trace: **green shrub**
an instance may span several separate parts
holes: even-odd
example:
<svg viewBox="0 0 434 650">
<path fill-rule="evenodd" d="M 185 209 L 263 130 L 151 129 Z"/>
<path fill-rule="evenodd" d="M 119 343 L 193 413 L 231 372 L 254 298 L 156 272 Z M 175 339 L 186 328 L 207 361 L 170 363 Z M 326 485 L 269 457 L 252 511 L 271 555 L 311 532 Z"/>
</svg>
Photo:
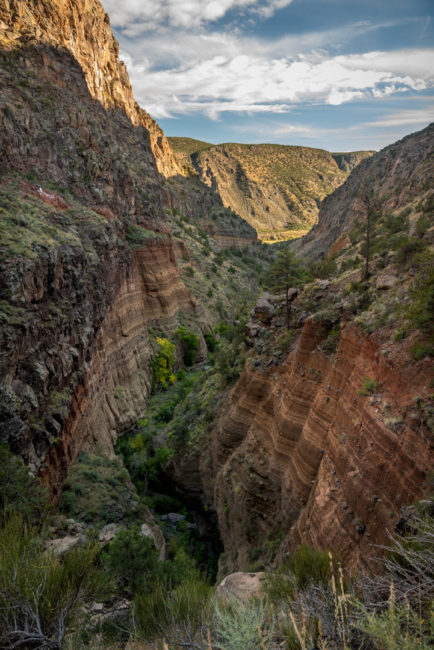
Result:
<svg viewBox="0 0 434 650">
<path fill-rule="evenodd" d="M 213 590 L 207 583 L 200 579 L 194 578 L 186 581 L 174 589 L 170 591 L 161 585 L 157 586 L 151 594 L 141 593 L 135 598 L 133 606 L 134 618 L 139 638 L 148 641 L 163 637 L 167 643 L 192 647 L 198 647 L 194 642 L 205 639 L 206 631 L 209 627 L 212 613 L 212 600 Z"/>
<path fill-rule="evenodd" d="M 204 336 L 207 347 L 210 352 L 214 352 L 218 344 L 218 342 L 216 338 L 210 333 L 206 333 Z"/>
<path fill-rule="evenodd" d="M 149 240 L 158 239 L 164 239 L 164 235 L 135 224 L 132 224 L 127 227 L 126 232 L 126 239 L 129 244 L 132 248 L 140 248 L 144 246 Z"/>
<path fill-rule="evenodd" d="M 393 234 L 399 232 L 408 230 L 409 221 L 408 218 L 408 214 L 405 210 L 400 213 L 395 215 L 390 214 L 385 216 L 384 220 L 384 224 L 385 228 L 389 234 Z"/>
<path fill-rule="evenodd" d="M 326 552 L 316 550 L 308 545 L 303 543 L 277 571 L 266 575 L 265 584 L 265 591 L 271 602 L 276 603 L 291 600 L 295 597 L 297 590 L 302 590 L 309 584 L 327 585 L 331 576 L 331 566 L 329 554 Z"/>
<path fill-rule="evenodd" d="M 410 348 L 410 353 L 412 357 L 416 360 L 421 360 L 428 356 L 434 356 L 434 345 L 430 344 L 425 344 L 419 342 L 415 344 Z"/>
<path fill-rule="evenodd" d="M 428 334 L 432 335 L 434 328 L 434 321 L 433 317 L 434 311 L 434 254 L 428 250 L 416 255 L 413 261 L 418 272 L 414 281 L 410 289 L 411 304 L 405 309 L 405 314 L 412 328 L 419 328 Z"/>
<path fill-rule="evenodd" d="M 102 555 L 102 562 L 111 575 L 116 579 L 123 592 L 127 594 L 135 594 L 140 588 L 143 592 L 152 590 L 160 574 L 160 565 L 158 552 L 155 548 L 153 541 L 141 535 L 138 526 L 127 530 L 121 530 Z"/>
<path fill-rule="evenodd" d="M 340 328 L 339 324 L 334 325 L 328 333 L 327 337 L 323 343 L 321 344 L 321 348 L 326 352 L 331 354 L 335 353 L 338 347 L 340 339 Z"/>
<path fill-rule="evenodd" d="M 188 367 L 192 366 L 195 362 L 196 352 L 199 346 L 199 338 L 197 334 L 193 332 L 188 330 L 182 325 L 176 330 L 175 334 L 181 341 L 183 345 L 184 351 L 183 357 L 185 365 Z"/>
<path fill-rule="evenodd" d="M 432 222 L 431 218 L 427 215 L 423 214 L 424 215 L 421 215 L 416 223 L 415 230 L 417 236 L 419 237 L 423 237 L 426 232 L 430 227 Z"/>
<path fill-rule="evenodd" d="M 96 559 L 99 550 L 97 545 L 71 551 L 61 559 L 47 552 L 43 540 L 39 537 L 36 529 L 27 527 L 19 516 L 13 516 L 0 530 L 0 615 L 1 619 L 0 640 L 0 648 L 51 648 L 60 650 L 65 633 L 73 626 L 84 605 L 106 598 L 109 592 L 109 582 L 97 566 Z"/>
<path fill-rule="evenodd" d="M 279 347 L 282 351 L 288 353 L 294 340 L 294 331 L 292 330 L 287 330 L 277 338 L 276 342 Z"/>
<path fill-rule="evenodd" d="M 62 513 L 96 526 L 102 526 L 108 523 L 117 523 L 124 520 L 128 521 L 134 517 L 137 505 L 137 496 L 129 481 L 129 476 L 119 459 L 110 459 L 106 457 L 82 452 L 78 460 L 70 469 L 68 478 L 63 487 L 60 502 L 60 508 Z"/>
<path fill-rule="evenodd" d="M 6 446 L 0 446 L 0 511 L 6 515 L 14 513 L 22 516 L 24 521 L 31 523 L 43 522 L 51 511 L 46 488 L 36 479 L 30 476 L 28 470 L 20 458 L 12 454 Z"/>
<path fill-rule="evenodd" d="M 214 614 L 214 621 L 213 648 L 220 650 L 240 650 L 262 648 L 270 648 L 274 633 L 275 621 L 265 601 L 260 599 L 252 599 L 246 604 L 242 604 L 237 600 L 216 603 Z"/>
<path fill-rule="evenodd" d="M 309 266 L 309 270 L 310 274 L 313 278 L 327 278 L 332 275 L 336 274 L 337 270 L 337 265 L 336 261 L 333 256 L 323 258 L 320 262 L 313 263 Z"/>
<path fill-rule="evenodd" d="M 426 247 L 425 242 L 418 238 L 408 238 L 402 242 L 399 246 L 397 250 L 397 262 L 401 264 L 406 264 L 407 266 L 412 263 L 414 255 L 423 251 Z"/>
<path fill-rule="evenodd" d="M 380 386 L 379 382 L 373 379 L 368 377 L 364 377 L 362 388 L 357 391 L 359 395 L 366 396 L 370 394 L 374 394 L 378 392 Z"/>
<path fill-rule="evenodd" d="M 328 583 L 331 575 L 330 558 L 328 552 L 314 549 L 307 544 L 303 543 L 296 551 L 292 553 L 287 563 L 287 568 L 295 577 L 295 584 L 298 589 L 302 589 L 308 584 L 313 582 L 324 585 Z"/>
</svg>

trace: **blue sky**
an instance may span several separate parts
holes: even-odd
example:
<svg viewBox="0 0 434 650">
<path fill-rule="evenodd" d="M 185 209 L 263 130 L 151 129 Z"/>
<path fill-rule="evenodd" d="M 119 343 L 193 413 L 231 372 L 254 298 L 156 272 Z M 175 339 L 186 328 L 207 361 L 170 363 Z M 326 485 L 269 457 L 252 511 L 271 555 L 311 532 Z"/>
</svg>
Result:
<svg viewBox="0 0 434 650">
<path fill-rule="evenodd" d="M 320 147 L 334 151 L 364 149 L 379 149 L 411 132 L 421 129 L 434 119 L 434 1 L 428 0 L 160 0 L 102 0 L 120 45 L 121 56 L 127 64 L 136 99 L 158 122 L 167 135 L 186 136 L 212 142 L 270 142 Z"/>
</svg>

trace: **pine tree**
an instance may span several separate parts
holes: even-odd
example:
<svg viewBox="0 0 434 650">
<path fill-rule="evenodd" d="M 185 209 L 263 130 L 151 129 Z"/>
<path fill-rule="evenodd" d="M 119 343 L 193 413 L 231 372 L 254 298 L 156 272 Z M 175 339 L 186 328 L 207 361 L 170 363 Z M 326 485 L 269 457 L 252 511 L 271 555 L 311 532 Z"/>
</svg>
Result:
<svg viewBox="0 0 434 650">
<path fill-rule="evenodd" d="M 290 288 L 300 286 L 306 278 L 306 271 L 302 263 L 294 255 L 286 245 L 278 254 L 276 259 L 270 269 L 268 278 L 270 290 L 276 293 L 284 293 L 286 302 L 286 326 L 289 330 L 290 312 L 288 292 Z"/>
</svg>

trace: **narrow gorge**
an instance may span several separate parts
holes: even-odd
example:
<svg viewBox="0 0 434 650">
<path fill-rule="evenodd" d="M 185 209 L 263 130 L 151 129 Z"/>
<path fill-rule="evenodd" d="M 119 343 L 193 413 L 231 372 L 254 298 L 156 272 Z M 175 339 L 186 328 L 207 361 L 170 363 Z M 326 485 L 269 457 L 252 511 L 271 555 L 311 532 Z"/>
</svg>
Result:
<svg viewBox="0 0 434 650">
<path fill-rule="evenodd" d="M 165 585 L 171 595 L 204 572 L 216 584 L 238 572 L 258 576 L 278 570 L 306 547 L 313 553 L 332 551 L 347 575 L 377 570 L 377 550 L 404 528 L 415 502 L 425 504 L 431 515 L 434 449 L 433 357 L 433 124 L 377 152 L 330 153 L 320 149 L 274 145 L 214 145 L 186 138 L 167 138 L 155 121 L 137 104 L 107 16 L 99 0 L 0 0 L 0 453 L 0 503 L 5 513 L 24 514 L 24 525 L 37 526 L 40 517 L 21 509 L 19 493 L 43 485 L 58 519 L 50 521 L 48 546 L 60 558 L 95 541 L 95 565 L 116 576 L 117 592 L 91 597 L 81 640 L 67 632 L 68 646 L 52 630 L 19 644 L 17 629 L 0 638 L 0 648 L 126 648 L 134 633 L 123 624 L 104 638 L 104 627 L 114 610 L 123 622 L 132 610 L 144 631 L 139 648 L 214 647 L 210 623 L 177 641 L 147 620 L 149 584 Z M 311 648 L 274 631 L 267 646 L 258 622 L 259 638 L 253 648 Z M 146 568 L 115 574 L 130 552 Z M 22 481 L 10 496 L 8 485 L 15 474 Z M 0 595 L 0 621 L 8 621 L 6 610 Z M 155 645 L 148 645 L 147 630 L 153 630 Z M 155 556 L 151 569 L 142 558 Z M 323 648 L 356 647 L 331 643 Z"/>
</svg>

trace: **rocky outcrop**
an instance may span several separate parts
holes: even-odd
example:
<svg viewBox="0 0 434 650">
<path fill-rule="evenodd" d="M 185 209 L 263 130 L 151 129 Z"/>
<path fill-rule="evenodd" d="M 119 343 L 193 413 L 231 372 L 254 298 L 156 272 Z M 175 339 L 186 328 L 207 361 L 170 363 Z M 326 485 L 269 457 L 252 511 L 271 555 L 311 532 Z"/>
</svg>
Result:
<svg viewBox="0 0 434 650">
<path fill-rule="evenodd" d="M 106 455 L 113 455 L 113 446 L 119 434 L 134 425 L 138 417 L 145 411 L 152 387 L 152 370 L 150 364 L 154 354 L 148 329 L 153 326 L 170 334 L 178 325 L 178 314 L 181 310 L 190 315 L 197 325 L 205 331 L 208 327 L 203 313 L 179 277 L 171 241 L 153 242 L 144 250 L 137 251 L 124 275 L 116 280 L 117 292 L 106 313 L 95 340 L 92 345 L 92 352 L 83 379 L 75 390 L 68 416 L 59 432 L 56 444 L 51 446 L 42 471 L 55 493 L 67 475 L 68 469 L 82 450 L 102 449 Z M 200 356 L 206 354 L 206 346 L 201 336 Z"/>
<path fill-rule="evenodd" d="M 375 196 L 375 205 L 372 206 L 378 214 L 385 215 L 409 204 L 415 200 L 420 201 L 426 192 L 432 188 L 433 180 L 432 158 L 434 147 L 434 123 L 423 130 L 409 135 L 361 162 L 351 173 L 345 183 L 324 199 L 321 205 L 318 217 L 318 224 L 305 236 L 290 245 L 297 254 L 310 260 L 319 258 L 328 252 L 338 238 L 341 242 L 356 223 L 365 221 L 369 199 Z"/>
<path fill-rule="evenodd" d="M 246 569 L 256 559 L 269 560 L 276 555 L 281 559 L 301 541 L 340 553 L 348 566 L 366 563 L 373 554 L 372 545 L 387 543 L 387 531 L 392 530 L 402 507 L 423 496 L 428 487 L 425 482 L 433 464 L 432 435 L 427 427 L 423 409 L 429 402 L 429 381 L 431 366 L 428 360 L 408 365 L 407 358 L 397 347 L 364 334 L 351 323 L 343 326 L 335 359 L 327 357 L 318 346 L 327 334 L 324 326 L 308 319 L 298 343 L 283 365 L 257 368 L 247 366 L 224 407 L 213 431 L 211 452 L 205 451 L 201 466 L 203 490 L 217 511 L 225 553 L 221 566 L 222 572 Z M 374 388 L 363 389 L 370 377 Z M 212 477 L 215 487 L 209 488 Z"/>
<path fill-rule="evenodd" d="M 169 332 L 177 326 L 177 314 L 181 310 L 200 327 L 205 318 L 180 278 L 175 257 L 186 254 L 182 246 L 171 239 L 164 210 L 162 180 L 155 164 L 149 131 L 142 125 L 134 126 L 122 108 L 108 111 L 90 95 L 83 71 L 69 51 L 42 44 L 36 43 L 17 50 L 11 47 L 1 53 L 0 82 L 1 177 L 0 184 L 2 231 L 0 246 L 0 318 L 1 322 L 0 403 L 1 439 L 24 457 L 32 471 L 42 471 L 55 493 L 81 449 L 100 445 L 110 454 L 116 433 L 133 424 L 144 411 L 150 391 L 152 347 L 147 327 L 155 325 Z M 54 3 L 32 3 L 27 12 L 22 2 L 10 20 L 28 19 Z M 202 336 L 200 353 L 204 355 L 206 347 Z"/>
<path fill-rule="evenodd" d="M 188 158 L 202 181 L 219 194 L 225 206 L 232 209 L 254 228 L 262 242 L 298 237 L 307 232 L 317 219 L 319 202 L 343 182 L 351 170 L 363 159 L 373 152 L 357 152 L 346 154 L 331 154 L 323 150 L 303 147 L 276 145 L 244 145 L 231 143 L 219 145 L 212 145 L 187 138 L 169 138 L 182 164 Z"/>
<path fill-rule="evenodd" d="M 19 0 L 0 0 L 0 46 L 5 49 L 18 51 L 24 47 L 43 45 L 67 49 L 83 70 L 90 94 L 108 109 L 122 108 L 135 126 L 143 126 L 148 130 L 152 149 L 159 172 L 165 176 L 183 173 L 182 167 L 176 160 L 163 132 L 153 119 L 135 102 L 125 64 L 119 58 L 119 46 L 112 33 L 109 18 L 98 0 L 60 0 L 56 2 L 50 2 L 46 0 L 35 0 L 30 3 Z M 47 57 L 47 68 L 51 65 Z"/>
</svg>

